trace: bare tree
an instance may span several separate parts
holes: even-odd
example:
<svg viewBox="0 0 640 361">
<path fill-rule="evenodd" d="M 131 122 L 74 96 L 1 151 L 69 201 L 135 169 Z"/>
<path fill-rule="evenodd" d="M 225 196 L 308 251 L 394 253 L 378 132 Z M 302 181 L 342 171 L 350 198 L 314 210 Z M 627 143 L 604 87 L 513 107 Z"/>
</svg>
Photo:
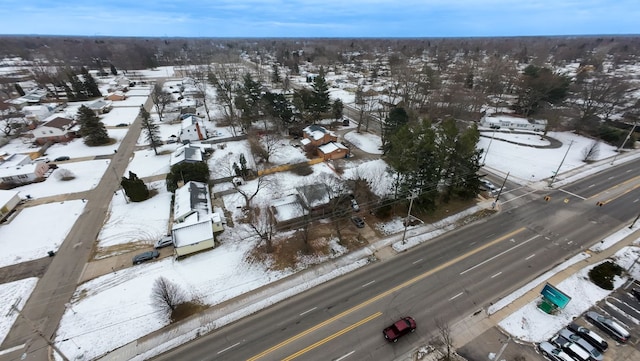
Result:
<svg viewBox="0 0 640 361">
<path fill-rule="evenodd" d="M 617 78 L 595 73 L 586 74 L 584 71 L 578 78 L 574 85 L 575 98 L 571 105 L 579 112 L 579 121 L 584 121 L 596 116 L 608 119 L 614 110 L 625 102 L 625 95 L 630 88 L 629 84 L 622 79 Z"/>
<path fill-rule="evenodd" d="M 187 68 L 187 75 L 194 80 L 194 84 L 193 84 L 197 91 L 196 97 L 202 100 L 202 104 L 204 108 L 206 115 L 208 121 L 211 121 L 211 117 L 210 117 L 207 87 L 209 83 L 210 66 L 191 66 Z"/>
<path fill-rule="evenodd" d="M 595 159 L 599 154 L 599 152 L 600 142 L 596 140 L 589 145 L 585 147 L 582 151 L 583 158 L 583 162 L 589 162 L 595 160 Z"/>
<path fill-rule="evenodd" d="M 166 108 L 173 100 L 171 94 L 164 90 L 161 84 L 156 83 L 151 94 L 151 97 L 154 104 L 155 109 L 159 117 L 160 122 L 162 122 L 164 113 Z"/>
<path fill-rule="evenodd" d="M 176 284 L 163 277 L 159 277 L 154 282 L 151 293 L 152 305 L 159 310 L 166 316 L 170 316 L 171 314 L 178 306 L 186 301 L 186 296 L 182 289 Z"/>
<path fill-rule="evenodd" d="M 261 135 L 253 131 L 249 133 L 248 139 L 251 150 L 255 158 L 259 158 L 263 159 L 267 163 L 269 163 L 271 157 L 279 152 L 282 148 L 281 141 L 283 140 L 277 134 L 269 133 Z"/>
<path fill-rule="evenodd" d="M 439 340 L 445 348 L 446 352 L 444 356 L 444 360 L 449 361 L 453 359 L 453 354 L 454 350 L 453 339 L 451 332 L 450 326 L 446 322 L 439 318 L 435 318 L 435 324 L 437 329 Z"/>
<path fill-rule="evenodd" d="M 0 101 L 0 131 L 7 137 L 25 126 L 27 122 L 24 118 L 24 114 L 8 104 Z"/>
<path fill-rule="evenodd" d="M 235 92 L 238 86 L 239 74 L 238 70 L 234 64 L 216 64 L 209 68 L 208 81 L 216 90 L 216 99 L 221 109 L 225 119 L 231 127 L 233 136 L 237 135 L 236 128 L 238 125 L 238 119 L 237 112 L 234 101 L 235 96 Z"/>
<path fill-rule="evenodd" d="M 273 252 L 273 237 L 277 231 L 275 221 L 267 208 L 256 207 L 258 208 L 253 209 L 249 218 L 249 225 L 251 229 L 260 239 L 265 245 L 265 252 L 269 253 Z"/>
</svg>

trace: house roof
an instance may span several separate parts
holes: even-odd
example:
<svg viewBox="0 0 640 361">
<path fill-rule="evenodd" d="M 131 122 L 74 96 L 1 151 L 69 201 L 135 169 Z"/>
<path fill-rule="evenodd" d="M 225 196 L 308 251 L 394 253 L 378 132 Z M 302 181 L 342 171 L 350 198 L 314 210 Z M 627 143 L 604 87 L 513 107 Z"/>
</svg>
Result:
<svg viewBox="0 0 640 361">
<path fill-rule="evenodd" d="M 20 175 L 34 174 L 38 165 L 37 162 L 33 164 L 25 164 L 17 166 L 7 167 L 0 167 L 0 178 L 5 177 L 10 177 Z"/>
<path fill-rule="evenodd" d="M 202 162 L 204 158 L 203 157 L 203 153 L 200 147 L 188 145 L 184 145 L 177 148 L 171 155 L 170 165 L 172 166 L 186 161 L 191 162 Z"/>
<path fill-rule="evenodd" d="M 0 208 L 1 208 L 7 204 L 15 197 L 18 196 L 19 192 L 18 191 L 8 190 L 0 190 Z"/>
<path fill-rule="evenodd" d="M 195 116 L 191 115 L 190 116 L 184 117 L 182 121 L 182 127 L 183 129 L 188 127 L 194 124 L 202 122 L 201 121 L 201 119 Z"/>
<path fill-rule="evenodd" d="M 302 200 L 307 206 L 311 208 L 327 204 L 330 200 L 330 194 L 329 189 L 327 185 L 323 183 L 316 183 L 318 184 L 313 184 L 301 186 L 296 188 Z"/>
<path fill-rule="evenodd" d="M 316 140 L 322 139 L 326 133 L 334 136 L 336 135 L 329 131 L 325 128 L 321 126 L 313 124 L 303 129 L 303 132 L 310 138 Z"/>
<path fill-rule="evenodd" d="M 285 197 L 273 200 L 271 205 L 272 213 L 276 222 L 282 222 L 304 216 L 304 212 L 305 208 L 301 202 L 300 197 L 296 194 L 285 196 Z"/>
<path fill-rule="evenodd" d="M 208 187 L 206 183 L 191 181 L 182 186 L 175 191 L 174 212 L 174 219 L 179 219 L 194 213 L 198 215 L 196 220 L 208 219 L 207 215 L 211 212 L 211 204 L 210 204 Z"/>
<path fill-rule="evenodd" d="M 348 150 L 348 148 L 343 145 L 339 143 L 334 142 L 330 142 L 328 143 L 318 147 L 318 150 L 325 154 L 329 154 L 337 150 L 342 149 Z"/>
<path fill-rule="evenodd" d="M 177 224 L 172 230 L 175 246 L 178 247 L 186 246 L 207 240 L 214 239 L 212 219 L 206 219 L 197 223 L 185 224 Z"/>
<path fill-rule="evenodd" d="M 54 119 L 50 120 L 42 125 L 43 126 L 61 129 L 62 130 L 69 129 L 69 126 L 73 124 L 74 120 L 62 117 L 55 117 Z"/>
<path fill-rule="evenodd" d="M 109 106 L 111 103 L 110 101 L 98 100 L 94 102 L 87 105 L 90 109 L 97 110 L 102 109 Z"/>
</svg>

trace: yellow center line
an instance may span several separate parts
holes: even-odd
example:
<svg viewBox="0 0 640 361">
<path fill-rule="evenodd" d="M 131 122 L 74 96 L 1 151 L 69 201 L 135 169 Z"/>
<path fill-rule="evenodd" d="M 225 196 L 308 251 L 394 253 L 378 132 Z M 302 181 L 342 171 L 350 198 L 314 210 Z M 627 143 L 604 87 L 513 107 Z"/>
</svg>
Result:
<svg viewBox="0 0 640 361">
<path fill-rule="evenodd" d="M 636 185 L 630 189 L 627 190 L 613 197 L 601 202 L 603 205 L 607 204 L 612 201 L 615 200 L 640 187 L 640 184 Z"/>
<path fill-rule="evenodd" d="M 457 257 L 400 284 L 363 302 L 304 331 L 248 359 L 247 361 L 254 361 L 259 359 L 278 349 L 303 337 L 347 315 L 363 308 L 385 297 L 411 285 L 437 272 L 463 260 L 504 240 L 512 237 L 526 229 L 525 227 L 521 227 L 486 244 Z"/>
<path fill-rule="evenodd" d="M 640 179 L 640 176 L 637 176 L 630 179 L 611 187 L 588 198 L 589 200 L 600 197 L 603 193 L 610 191 L 627 184 L 638 180 Z M 611 200 L 607 200 L 609 201 L 604 202 L 602 202 L 606 204 Z M 639 186 L 635 186 L 633 189 L 637 188 Z M 619 197 L 614 197 L 616 198 L 610 199 L 612 200 Z M 623 194 L 629 193 L 628 192 L 628 191 L 624 193 Z"/>
<path fill-rule="evenodd" d="M 340 331 L 305 348 L 281 360 L 284 361 L 289 361 L 294 359 L 315 348 L 336 338 L 364 324 L 365 323 L 370 321 L 382 315 L 382 312 L 377 312 L 358 322 Z"/>
</svg>

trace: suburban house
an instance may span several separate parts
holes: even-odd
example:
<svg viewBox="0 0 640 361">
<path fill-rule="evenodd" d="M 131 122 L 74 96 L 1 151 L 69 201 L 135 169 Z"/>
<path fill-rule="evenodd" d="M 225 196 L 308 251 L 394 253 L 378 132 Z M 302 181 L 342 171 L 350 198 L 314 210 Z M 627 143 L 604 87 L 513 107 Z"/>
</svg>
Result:
<svg viewBox="0 0 640 361">
<path fill-rule="evenodd" d="M 330 211 L 327 207 L 331 200 L 331 191 L 328 185 L 321 183 L 316 183 L 314 184 L 304 185 L 296 188 L 300 198 L 306 208 L 310 210 L 313 215 L 324 214 Z"/>
<path fill-rule="evenodd" d="M 207 139 L 208 137 L 207 131 L 203 124 L 203 120 L 193 115 L 186 117 L 182 120 L 181 128 L 180 139 L 182 143 L 187 143 L 191 141 L 199 141 Z"/>
<path fill-rule="evenodd" d="M 114 101 L 122 101 L 127 99 L 127 97 L 125 93 L 121 91 L 117 91 L 110 93 L 105 96 L 105 100 Z"/>
<path fill-rule="evenodd" d="M 16 106 L 17 108 L 22 109 L 30 104 L 37 104 L 41 102 L 43 98 L 45 98 L 46 94 L 46 90 L 42 89 L 34 89 L 24 94 L 26 95 L 13 99 L 12 99 L 7 102 Z"/>
<path fill-rule="evenodd" d="M 48 117 L 54 112 L 55 108 L 51 106 L 47 105 L 31 105 L 27 106 L 22 107 L 26 119 L 34 121 L 42 121 Z"/>
<path fill-rule="evenodd" d="M 345 158 L 349 155 L 350 149 L 340 143 L 334 142 L 329 143 L 325 144 L 318 147 L 318 155 L 324 159 L 325 161 L 328 160 L 338 159 Z"/>
<path fill-rule="evenodd" d="M 20 155 L 14 154 L 5 158 L 4 162 L 0 163 L 0 184 L 6 187 L 13 187 L 31 183 L 44 178 L 50 166 L 44 162 L 39 162 L 31 163 L 31 159 L 29 155 Z"/>
<path fill-rule="evenodd" d="M 175 151 L 171 153 L 170 160 L 170 166 L 183 163 L 189 163 L 202 162 L 204 159 L 203 151 L 200 147 L 191 145 L 184 145 L 178 147 Z"/>
<path fill-rule="evenodd" d="M 5 220 L 9 215 L 17 206 L 21 200 L 19 196 L 19 192 L 10 190 L 0 190 L 0 221 Z"/>
<path fill-rule="evenodd" d="M 308 213 L 303 202 L 298 194 L 292 194 L 287 196 L 273 200 L 269 208 L 271 216 L 275 222 L 277 229 L 281 230 L 290 226 L 303 219 L 304 216 Z"/>
<path fill-rule="evenodd" d="M 220 216 L 212 212 L 212 209 L 208 187 L 206 183 L 190 181 L 176 190 L 174 198 L 174 224 L 172 228 L 172 234 L 175 246 L 174 251 L 177 257 L 181 257 L 190 254 L 214 248 L 215 246 L 214 233 L 223 230 L 222 222 Z"/>
<path fill-rule="evenodd" d="M 76 131 L 71 129 L 75 126 L 75 121 L 71 119 L 60 117 L 55 117 L 33 130 L 33 134 L 35 138 L 35 142 L 42 145 L 48 142 L 52 142 L 56 143 L 63 142 L 68 142 L 76 137 Z"/>
<path fill-rule="evenodd" d="M 336 142 L 337 138 L 336 134 L 319 125 L 311 125 L 303 129 L 303 136 L 302 145 L 305 146 L 310 145 L 314 146 L 318 146 L 332 142 Z"/>
<path fill-rule="evenodd" d="M 87 107 L 93 111 L 96 115 L 107 113 L 111 110 L 112 106 L 112 102 L 108 100 L 98 100 L 94 102 L 87 105 Z"/>
<path fill-rule="evenodd" d="M 480 125 L 494 129 L 506 128 L 509 129 L 518 130 L 537 131 L 541 132 L 545 130 L 547 125 L 547 121 L 543 119 L 535 120 L 529 120 L 529 119 L 512 115 L 503 115 L 485 116 L 480 120 Z"/>
</svg>

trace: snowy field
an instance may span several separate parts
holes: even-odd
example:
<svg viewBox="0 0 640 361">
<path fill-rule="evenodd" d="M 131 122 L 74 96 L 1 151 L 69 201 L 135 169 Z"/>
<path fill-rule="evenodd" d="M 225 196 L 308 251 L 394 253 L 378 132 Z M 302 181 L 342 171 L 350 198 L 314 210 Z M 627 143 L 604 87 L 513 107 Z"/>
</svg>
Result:
<svg viewBox="0 0 640 361">
<path fill-rule="evenodd" d="M 19 191 L 20 197 L 25 198 L 28 194 L 33 198 L 38 198 L 57 195 L 87 191 L 95 188 L 105 174 L 105 172 L 109 164 L 110 160 L 90 160 L 92 161 L 72 162 L 62 164 L 43 182 L 28 184 L 15 189 Z M 57 173 L 63 172 L 63 170 L 67 170 L 72 174 L 74 178 L 69 180 L 63 180 L 59 179 Z M 113 174 L 114 180 L 120 178 Z"/>
</svg>

